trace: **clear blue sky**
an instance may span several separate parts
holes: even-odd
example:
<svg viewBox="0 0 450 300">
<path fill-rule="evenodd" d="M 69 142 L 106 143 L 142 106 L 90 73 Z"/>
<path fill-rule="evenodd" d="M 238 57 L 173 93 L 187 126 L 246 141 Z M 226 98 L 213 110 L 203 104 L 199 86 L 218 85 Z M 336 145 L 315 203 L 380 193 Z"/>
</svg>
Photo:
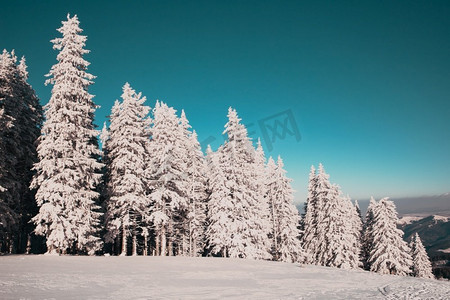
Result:
<svg viewBox="0 0 450 300">
<path fill-rule="evenodd" d="M 281 155 L 297 192 L 296 199 L 299 203 L 305 199 L 309 165 L 323 162 L 333 181 L 340 184 L 344 192 L 357 199 L 386 196 L 399 197 L 441 194 L 450 190 L 450 1 L 171 1 L 2 1 L 0 23 L 0 48 L 15 49 L 18 55 L 26 55 L 29 65 L 30 81 L 43 103 L 49 100 L 50 88 L 44 86 L 44 76 L 55 62 L 57 52 L 52 50 L 49 40 L 60 35 L 56 30 L 68 13 L 77 14 L 88 38 L 87 47 L 93 52 L 85 57 L 91 63 L 90 72 L 98 77 L 91 90 L 101 108 L 96 113 L 96 124 L 102 124 L 126 81 L 148 98 L 151 107 L 157 98 L 180 110 L 184 108 L 201 141 L 214 136 L 213 149 L 219 145 L 228 107 L 232 105 L 247 124 L 253 124 L 254 137 L 262 134 L 257 121 L 264 120 L 281 125 L 286 118 L 272 116 L 287 110 L 291 112 L 301 136 L 300 142 L 287 133 L 281 140 L 281 131 L 268 155 Z"/>
</svg>

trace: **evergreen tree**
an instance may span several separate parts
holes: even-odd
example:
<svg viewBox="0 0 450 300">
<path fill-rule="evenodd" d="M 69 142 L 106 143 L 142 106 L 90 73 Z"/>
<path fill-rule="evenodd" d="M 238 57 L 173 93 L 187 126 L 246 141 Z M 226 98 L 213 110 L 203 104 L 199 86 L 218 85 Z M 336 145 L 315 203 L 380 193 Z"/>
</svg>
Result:
<svg viewBox="0 0 450 300">
<path fill-rule="evenodd" d="M 207 218 L 208 222 L 206 234 L 207 242 L 209 251 L 213 254 L 219 254 L 223 257 L 229 257 L 229 248 L 231 244 L 231 237 L 232 233 L 230 224 L 233 211 L 233 204 L 230 192 L 226 182 L 227 180 L 223 171 L 223 159 L 222 146 L 215 152 L 212 151 L 209 145 L 207 149 L 208 185 L 209 194 L 208 203 Z"/>
<path fill-rule="evenodd" d="M 112 110 L 109 137 L 105 145 L 108 152 L 107 166 L 109 171 L 107 210 L 106 214 L 107 232 L 106 241 L 111 242 L 121 234 L 122 242 L 121 255 L 126 255 L 128 236 L 132 236 L 132 255 L 137 255 L 137 243 L 138 235 L 142 233 L 149 216 L 149 207 L 147 183 L 145 177 L 150 138 L 150 120 L 148 116 L 150 108 L 144 105 L 146 98 L 136 93 L 127 82 L 123 88 L 122 103 L 116 102 Z"/>
<path fill-rule="evenodd" d="M 189 198 L 187 194 L 187 184 L 188 178 L 185 173 L 186 169 L 185 145 L 183 143 L 185 140 L 175 110 L 164 103 L 157 102 L 153 110 L 154 120 L 152 129 L 151 158 L 149 173 L 151 193 L 150 198 L 152 203 L 151 216 L 155 232 L 156 254 L 162 256 L 175 254 L 174 250 L 181 241 L 177 240 L 177 232 L 183 229 L 183 220 L 180 220 L 180 216 L 185 216 L 189 206 Z"/>
<path fill-rule="evenodd" d="M 17 58 L 12 50 L 11 54 L 5 50 L 0 56 L 0 147 L 3 155 L 0 161 L 0 186 L 4 186 L 0 191 L 0 208 L 2 212 L 0 216 L 3 220 L 0 226 L 0 240 L 4 241 L 5 246 L 3 250 L 12 253 L 30 251 L 29 246 L 26 250 L 32 228 L 29 224 L 30 217 L 37 212 L 33 192 L 28 189 L 32 175 L 31 169 L 37 158 L 35 142 L 40 134 L 40 126 L 42 115 L 42 109 L 32 87 L 27 82 L 28 74 L 24 56 L 17 65 Z"/>
<path fill-rule="evenodd" d="M 231 217 L 231 224 L 232 228 L 231 243 L 229 247 L 229 257 L 235 257 L 262 259 L 266 259 L 270 257 L 269 251 L 270 243 L 267 236 L 264 214 L 260 205 L 260 194 L 256 189 L 257 185 L 255 181 L 255 151 L 248 136 L 245 126 L 240 123 L 240 119 L 234 109 L 230 108 L 228 112 L 228 121 L 223 132 L 228 138 L 223 147 L 223 156 L 224 162 L 222 165 L 226 179 L 226 184 L 229 189 L 233 207 L 233 213 Z"/>
<path fill-rule="evenodd" d="M 268 238 L 272 234 L 271 215 L 269 204 L 267 197 L 267 178 L 266 161 L 265 154 L 259 137 L 257 141 L 257 146 L 255 150 L 254 169 L 254 178 L 255 188 L 256 194 L 258 198 L 257 200 L 258 204 L 260 217 L 263 221 L 263 225 L 266 225 L 265 231 Z M 267 247 L 270 247 L 268 243 Z"/>
<path fill-rule="evenodd" d="M 183 192 L 188 198 L 188 206 L 185 211 L 179 210 L 176 218 L 179 223 L 177 235 L 178 253 L 189 256 L 198 256 L 202 254 L 205 247 L 206 213 L 206 185 L 207 178 L 206 173 L 206 163 L 195 131 L 191 132 L 191 127 L 183 109 L 179 121 L 179 128 L 181 131 L 182 141 L 181 145 L 183 154 L 182 155 L 185 169 L 180 172 L 184 173 L 186 184 L 183 186 L 187 189 Z"/>
<path fill-rule="evenodd" d="M 62 27 L 58 29 L 63 37 L 52 40 L 53 48 L 60 51 L 57 57 L 58 63 L 53 66 L 48 74 L 49 78 L 46 83 L 53 84 L 51 99 L 45 107 L 45 121 L 42 128 L 42 135 L 39 141 L 38 152 L 39 162 L 35 164 L 36 175 L 33 180 L 32 187 L 37 188 L 36 199 L 40 211 L 33 219 L 36 225 L 35 232 L 47 238 L 47 253 L 85 252 L 93 254 L 102 247 L 102 243 L 99 237 L 100 221 L 101 214 L 97 203 L 99 194 L 95 189 L 101 178 L 100 170 L 103 165 L 95 158 L 101 154 L 97 147 L 96 138 L 98 134 L 93 125 L 93 117 L 96 107 L 92 100 L 93 96 L 88 93 L 88 88 L 93 82 L 94 76 L 86 72 L 89 63 L 82 57 L 90 51 L 84 49 L 86 36 L 80 35 L 81 31 L 77 16 L 72 17 L 68 14 L 67 21 L 62 22 Z"/>
<path fill-rule="evenodd" d="M 374 217 L 372 233 L 372 246 L 369 257 L 370 269 L 372 271 L 384 274 L 388 274 L 401 275 L 405 276 L 410 274 L 412 262 L 410 254 L 410 250 L 406 242 L 402 239 L 403 233 L 397 226 L 398 218 L 394 203 L 387 198 L 382 198 L 373 209 L 373 217 Z"/>
<path fill-rule="evenodd" d="M 270 156 L 267 166 L 267 197 L 271 213 L 272 235 L 273 245 L 272 245 L 274 260 L 278 260 L 288 262 L 294 262 L 303 261 L 303 250 L 300 243 L 299 237 L 300 233 L 297 226 L 299 222 L 300 216 L 293 202 L 293 190 L 290 184 L 291 180 L 286 177 L 286 172 L 283 168 L 283 160 L 279 157 L 276 165 Z"/>
<path fill-rule="evenodd" d="M 317 229 L 317 200 L 316 189 L 317 179 L 315 167 L 311 166 L 309 177 L 308 188 L 308 195 L 304 207 L 303 230 L 302 239 L 302 243 L 304 248 L 305 254 L 305 262 L 312 264 L 316 262 L 316 257 L 317 241 L 315 237 Z"/>
<path fill-rule="evenodd" d="M 360 230 L 360 226 L 356 222 L 356 213 L 349 197 L 343 197 L 340 190 L 337 185 L 333 185 L 327 201 L 324 204 L 324 218 L 319 226 L 325 229 L 325 243 L 320 244 L 322 247 L 319 256 L 319 264 L 323 265 L 348 269 L 359 267 L 359 254 L 360 250 L 358 230 Z"/>
<path fill-rule="evenodd" d="M 189 206 L 187 219 L 189 240 L 188 255 L 191 256 L 201 256 L 204 250 L 206 243 L 206 202 L 207 196 L 206 191 L 207 185 L 206 168 L 206 164 L 195 129 L 188 139 L 188 152 L 187 173 L 188 179 L 187 188 L 188 186 L 187 192 L 189 199 Z"/>
<path fill-rule="evenodd" d="M 365 221 L 363 225 L 362 246 L 362 251 L 363 265 L 365 270 L 370 270 L 370 261 L 369 263 L 370 252 L 373 247 L 374 213 L 374 211 L 378 203 L 377 203 L 373 197 L 371 197 L 368 208 L 366 212 Z"/>
<path fill-rule="evenodd" d="M 22 149 L 22 156 L 18 158 L 17 173 L 22 182 L 20 194 L 21 194 L 19 210 L 21 215 L 19 236 L 21 237 L 18 242 L 18 252 L 30 251 L 31 234 L 34 228 L 30 221 L 33 216 L 37 213 L 37 207 L 35 199 L 35 190 L 30 190 L 29 188 L 33 175 L 32 167 L 38 161 L 37 157 L 36 142 L 41 133 L 40 129 L 43 118 L 42 108 L 33 88 L 27 82 L 28 76 L 27 67 L 24 56 L 17 67 L 19 82 L 19 99 L 21 99 L 22 105 L 20 114 L 16 119 L 17 126 L 20 145 Z"/>
<path fill-rule="evenodd" d="M 360 241 L 361 223 L 356 210 L 352 204 L 350 198 L 342 196 L 340 189 L 337 185 L 332 185 L 329 180 L 329 175 L 325 173 L 323 166 L 320 163 L 317 175 L 313 166 L 311 169 L 308 190 L 308 195 L 304 225 L 303 244 L 306 249 L 306 262 L 322 265 L 349 269 L 360 267 L 360 256 L 361 248 Z"/>
<path fill-rule="evenodd" d="M 15 235 L 19 229 L 20 212 L 15 208 L 20 207 L 20 192 L 22 184 L 16 167 L 19 159 L 23 154 L 19 141 L 19 133 L 17 119 L 20 114 L 21 103 L 17 96 L 17 89 L 18 85 L 17 80 L 18 75 L 16 63 L 17 59 L 14 52 L 10 53 L 4 50 L 0 57 L 0 98 L 1 120 L 0 145 L 2 152 L 0 160 L 0 213 L 1 211 L 0 237 L 2 244 L 0 250 L 11 253 L 15 252 Z"/>
<path fill-rule="evenodd" d="M 349 269 L 354 269 L 358 268 L 362 266 L 361 255 L 362 251 L 361 247 L 361 239 L 362 223 L 358 211 L 357 207 L 352 205 L 351 198 L 347 195 L 348 196 L 342 197 L 341 202 L 343 206 L 343 211 L 344 211 L 342 219 L 343 227 L 344 228 L 342 232 L 343 238 L 341 239 L 342 245 L 342 252 L 343 262 L 338 267 Z"/>
<path fill-rule="evenodd" d="M 224 202 L 217 211 L 219 216 L 211 216 L 209 227 L 209 240 L 214 253 L 221 251 L 224 256 L 244 258 L 266 259 L 270 257 L 269 249 L 270 243 L 267 234 L 267 226 L 261 201 L 263 198 L 257 188 L 256 174 L 255 151 L 247 134 L 247 130 L 240 122 L 235 110 L 230 108 L 228 112 L 228 120 L 224 132 L 228 139 L 220 150 L 218 165 L 225 179 L 226 194 L 225 199 L 219 200 Z M 220 241 L 221 247 L 214 243 L 218 242 L 216 237 L 221 235 L 229 236 L 225 241 Z M 211 200 L 210 214 L 213 214 L 215 201 Z M 222 229 L 223 225 L 226 232 L 218 233 Z"/>
<path fill-rule="evenodd" d="M 322 257 L 328 246 L 328 242 L 326 236 L 330 225 L 325 215 L 328 213 L 326 206 L 333 207 L 334 203 L 328 203 L 337 197 L 337 191 L 331 184 L 329 180 L 329 176 L 326 172 L 322 164 L 319 164 L 318 172 L 314 181 L 315 184 L 313 188 L 315 196 L 314 203 L 315 221 L 314 219 L 315 230 L 312 243 L 313 243 L 309 255 L 312 255 L 312 263 L 324 265 L 326 259 Z"/>
<path fill-rule="evenodd" d="M 425 249 L 419 236 L 416 232 L 412 239 L 410 244 L 412 260 L 412 273 L 415 277 L 430 278 L 434 278 L 430 261 Z"/>
</svg>

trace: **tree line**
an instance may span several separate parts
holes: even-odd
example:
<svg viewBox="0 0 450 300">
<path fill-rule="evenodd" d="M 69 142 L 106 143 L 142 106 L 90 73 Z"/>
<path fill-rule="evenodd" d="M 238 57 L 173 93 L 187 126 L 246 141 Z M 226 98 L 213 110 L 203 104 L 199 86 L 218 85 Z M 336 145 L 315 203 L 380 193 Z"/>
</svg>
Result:
<svg viewBox="0 0 450 300">
<path fill-rule="evenodd" d="M 33 236 L 45 237 L 45 252 L 51 254 L 78 254 L 153 255 L 214 256 L 259 259 L 306 263 L 350 269 L 361 268 L 381 273 L 432 277 L 430 262 L 417 234 L 409 246 L 402 240 L 403 232 L 396 227 L 397 216 L 393 202 L 386 198 L 377 201 L 372 199 L 364 221 L 356 203 L 342 193 L 337 185 L 331 184 L 323 166 L 311 169 L 304 215 L 300 216 L 294 204 L 293 190 L 281 159 L 266 158 L 260 141 L 254 146 L 235 109 L 229 108 L 224 131 L 227 140 L 214 152 L 209 146 L 205 155 L 184 111 L 177 115 L 177 110 L 158 100 L 152 108 L 146 105 L 146 98 L 127 83 L 123 86 L 121 100 L 116 100 L 109 116 L 109 127 L 105 124 L 99 136 L 103 147 L 100 151 L 97 131 L 93 122 L 96 106 L 88 89 L 96 77 L 87 72 L 89 64 L 84 58 L 86 38 L 82 33 L 77 16 L 69 17 L 58 30 L 63 36 L 52 40 L 53 48 L 59 51 L 56 64 L 50 70 L 46 83 L 53 86 L 50 100 L 43 110 L 32 88 L 28 83 L 25 61 L 18 63 L 15 54 L 4 51 L 0 58 L 0 125 L 2 129 L 0 141 L 0 225 L 1 251 L 5 253 L 29 253 L 33 247 L 38 249 L 43 241 Z"/>
</svg>

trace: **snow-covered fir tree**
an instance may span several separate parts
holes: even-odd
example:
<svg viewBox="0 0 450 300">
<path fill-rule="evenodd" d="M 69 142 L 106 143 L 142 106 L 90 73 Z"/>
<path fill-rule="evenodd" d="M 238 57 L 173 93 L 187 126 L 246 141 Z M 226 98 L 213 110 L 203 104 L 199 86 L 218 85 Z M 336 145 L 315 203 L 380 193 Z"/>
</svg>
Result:
<svg viewBox="0 0 450 300">
<path fill-rule="evenodd" d="M 311 167 L 308 189 L 308 197 L 305 206 L 305 210 L 304 231 L 302 239 L 306 257 L 305 262 L 322 265 L 349 269 L 354 268 L 358 268 L 361 264 L 360 259 L 361 246 L 360 242 L 361 222 L 358 216 L 356 208 L 352 204 L 350 198 L 343 196 L 338 186 L 330 183 L 329 176 L 325 171 L 321 163 L 318 169 L 317 175 L 314 167 Z"/>
<path fill-rule="evenodd" d="M 372 230 L 369 234 L 371 235 L 372 245 L 369 258 L 370 270 L 376 272 L 384 274 L 402 275 L 405 276 L 410 274 L 411 270 L 412 262 L 410 253 L 410 249 L 407 244 L 402 238 L 403 232 L 397 228 L 398 219 L 396 209 L 394 203 L 387 198 L 382 198 L 373 209 L 373 221 Z"/>
<path fill-rule="evenodd" d="M 410 243 L 411 252 L 412 260 L 412 275 L 416 277 L 429 278 L 434 278 L 432 271 L 432 267 L 428 256 L 420 238 L 418 234 L 419 233 L 415 233 Z"/>
<path fill-rule="evenodd" d="M 256 147 L 255 151 L 254 168 L 254 181 L 255 191 L 257 192 L 259 212 L 261 218 L 264 222 L 263 223 L 266 227 L 264 230 L 266 231 L 266 235 L 270 236 L 272 232 L 271 214 L 267 197 L 267 179 L 266 160 L 264 150 L 261 143 L 260 139 L 258 138 Z M 268 247 L 272 247 L 269 244 Z"/>
<path fill-rule="evenodd" d="M 362 224 L 360 216 L 359 216 L 357 207 L 352 205 L 351 199 L 348 195 L 342 197 L 341 202 L 343 206 L 343 228 L 342 234 L 343 238 L 341 239 L 342 247 L 341 256 L 342 254 L 342 263 L 338 267 L 349 269 L 353 269 L 357 268 L 362 267 L 362 259 L 361 240 Z"/>
<path fill-rule="evenodd" d="M 304 217 L 302 221 L 302 242 L 305 253 L 305 262 L 313 264 L 315 261 L 317 245 L 317 240 L 315 239 L 317 227 L 317 206 L 316 187 L 317 181 L 316 170 L 314 166 L 311 166 L 309 177 L 308 186 L 308 195 L 304 207 Z"/>
<path fill-rule="evenodd" d="M 230 225 L 233 212 L 233 204 L 230 192 L 228 187 L 226 184 L 227 179 L 224 174 L 222 165 L 224 160 L 223 159 L 222 146 L 215 152 L 212 151 L 210 146 L 208 144 L 207 153 L 207 164 L 208 186 L 209 196 L 208 200 L 207 219 L 208 224 L 206 234 L 208 249 L 212 254 L 219 254 L 223 257 L 227 257 L 229 247 L 231 244 L 232 229 Z"/>
<path fill-rule="evenodd" d="M 311 257 L 311 263 L 318 264 L 325 264 L 326 258 L 322 257 L 328 246 L 328 242 L 326 239 L 329 222 L 325 221 L 327 211 L 326 210 L 325 206 L 333 207 L 332 205 L 327 203 L 334 200 L 337 195 L 337 191 L 331 184 L 329 180 L 329 176 L 326 172 L 322 164 L 319 164 L 318 171 L 315 179 L 313 188 L 315 197 L 312 203 L 311 211 L 315 217 L 312 224 L 315 227 L 313 236 L 308 237 L 315 240 L 306 242 L 312 244 L 308 249 L 308 253 Z M 310 210 L 309 203 L 308 204 L 308 211 Z"/>
<path fill-rule="evenodd" d="M 269 204 L 271 225 L 272 247 L 273 259 L 288 262 L 298 262 L 304 260 L 302 247 L 299 239 L 300 233 L 298 228 L 300 216 L 297 209 L 293 203 L 293 190 L 290 184 L 291 180 L 287 178 L 282 159 L 278 157 L 277 165 L 270 156 L 267 165 L 267 177 L 266 181 L 267 191 L 267 200 Z"/>
<path fill-rule="evenodd" d="M 181 229 L 179 248 L 179 254 L 191 256 L 200 256 L 204 251 L 206 240 L 205 234 L 206 226 L 206 203 L 207 197 L 206 188 L 207 190 L 206 162 L 199 142 L 195 130 L 191 133 L 190 129 L 191 127 L 183 109 L 180 118 L 180 124 L 182 132 L 184 153 L 186 183 L 186 189 L 185 193 L 188 197 L 189 205 L 184 215 L 179 215 L 179 220 L 182 224 Z"/>
<path fill-rule="evenodd" d="M 108 182 L 107 187 L 108 195 L 106 208 L 106 218 L 107 230 L 106 241 L 111 242 L 120 237 L 122 242 L 121 255 L 126 255 L 128 248 L 128 237 L 131 236 L 132 244 L 131 251 L 132 255 L 137 255 L 137 246 L 138 236 L 143 237 L 147 229 L 150 207 L 148 197 L 148 184 L 145 175 L 149 153 L 150 133 L 150 120 L 148 116 L 151 108 L 144 105 L 146 98 L 133 90 L 127 82 L 123 88 L 122 103 L 116 102 L 112 110 L 110 118 L 110 129 L 104 146 L 107 151 L 107 158 Z M 144 252 L 148 246 L 144 243 Z"/>
<path fill-rule="evenodd" d="M 15 98 L 14 88 L 16 58 L 4 49 L 0 57 L 0 130 L 0 151 L 1 149 L 0 161 L 0 239 L 2 243 L 0 246 L 0 252 L 12 252 L 14 243 L 13 238 L 13 234 L 17 229 L 19 217 L 14 208 L 18 204 L 17 201 L 20 197 L 18 193 L 20 184 L 15 166 L 17 163 L 17 157 L 12 150 L 18 147 L 17 142 L 17 133 L 15 133 L 15 119 L 18 114 L 19 107 Z"/>
<path fill-rule="evenodd" d="M 31 234 L 34 228 L 30 221 L 33 216 L 37 213 L 37 207 L 35 199 L 35 190 L 30 190 L 29 186 L 32 180 L 33 174 L 32 167 L 37 161 L 37 157 L 36 142 L 41 133 L 40 128 L 43 118 L 42 108 L 36 95 L 31 85 L 27 83 L 28 73 L 25 58 L 23 56 L 17 66 L 19 89 L 18 98 L 22 104 L 20 113 L 16 120 L 20 146 L 22 155 L 18 160 L 16 167 L 18 176 L 21 177 L 20 206 L 16 208 L 20 211 L 21 219 L 19 223 L 20 228 L 18 234 L 21 238 L 17 242 L 17 252 L 29 252 L 30 248 Z"/>
<path fill-rule="evenodd" d="M 337 185 L 333 185 L 329 198 L 324 204 L 324 217 L 321 224 L 318 226 L 324 228 L 326 243 L 321 243 L 322 248 L 319 248 L 319 264 L 323 265 L 348 269 L 357 268 L 360 264 L 360 253 L 359 234 L 361 227 L 356 211 L 349 197 L 344 197 Z"/>
<path fill-rule="evenodd" d="M 373 246 L 373 233 L 374 215 L 374 211 L 378 203 L 377 203 L 373 197 L 371 197 L 368 208 L 366 212 L 365 219 L 363 226 L 362 245 L 362 252 L 363 266 L 365 270 L 370 270 L 370 261 L 369 263 L 370 252 Z"/>
<path fill-rule="evenodd" d="M 31 169 L 36 160 L 36 149 L 35 142 L 40 134 L 40 126 L 42 115 L 42 109 L 32 87 L 27 83 L 28 75 L 26 63 L 23 57 L 18 64 L 15 53 L 4 50 L 0 57 L 0 146 L 2 154 L 0 161 L 0 188 L 0 211 L 1 224 L 0 229 L 0 240 L 4 242 L 0 246 L 0 251 L 5 251 L 13 253 L 26 251 L 27 240 L 33 228 L 29 223 L 31 216 L 36 213 L 35 208 L 34 193 L 28 189 L 32 175 Z"/>
<path fill-rule="evenodd" d="M 150 167 L 148 171 L 150 179 L 151 216 L 155 233 L 155 248 L 156 255 L 174 255 L 179 243 L 183 243 L 179 239 L 179 234 L 184 228 L 184 216 L 186 216 L 189 206 L 189 198 L 187 193 L 188 187 L 188 177 L 186 173 L 186 156 L 183 131 L 181 128 L 179 119 L 176 115 L 176 111 L 162 102 L 157 102 L 153 111 L 154 120 L 152 130 L 152 140 L 150 149 L 151 155 Z"/>
<path fill-rule="evenodd" d="M 224 132 L 227 136 L 227 140 L 220 150 L 219 161 L 218 165 L 225 178 L 225 183 L 227 194 L 226 199 L 223 199 L 226 206 L 226 211 L 218 211 L 220 217 L 226 221 L 225 225 L 228 237 L 225 244 L 220 251 L 228 257 L 252 258 L 259 259 L 266 259 L 270 257 L 269 249 L 270 245 L 270 241 L 267 234 L 268 227 L 260 201 L 263 199 L 257 189 L 257 185 L 255 179 L 255 150 L 248 137 L 246 127 L 240 123 L 240 120 L 235 110 L 230 108 L 228 112 L 228 120 Z M 221 229 L 213 230 L 211 229 L 217 227 L 215 223 L 217 219 L 213 216 L 209 221 L 209 233 L 215 232 Z M 214 201 L 210 202 L 210 213 L 216 209 L 213 207 Z M 213 242 L 218 239 L 210 235 L 208 241 Z M 217 246 L 213 244 L 210 246 L 217 251 Z"/>
<path fill-rule="evenodd" d="M 36 225 L 35 233 L 46 236 L 48 253 L 84 253 L 93 254 L 103 246 L 99 236 L 101 214 L 99 210 L 98 200 L 99 194 L 95 189 L 101 178 L 100 170 L 103 165 L 95 158 L 101 155 L 96 142 L 98 132 L 94 129 L 93 118 L 96 107 L 92 100 L 93 96 L 88 92 L 88 88 L 93 82 L 94 76 L 86 72 L 89 64 L 82 56 L 90 52 L 84 48 L 87 36 L 81 35 L 82 30 L 76 15 L 72 17 L 68 14 L 67 21 L 62 22 L 62 27 L 58 29 L 63 37 L 52 40 L 53 48 L 59 50 L 57 61 L 48 74 L 50 78 L 45 82 L 53 85 L 50 101 L 45 107 L 45 121 L 42 128 L 42 135 L 39 141 L 38 152 L 39 162 L 35 164 L 36 175 L 33 180 L 32 187 L 37 188 L 36 199 L 40 211 L 33 219 Z"/>
</svg>

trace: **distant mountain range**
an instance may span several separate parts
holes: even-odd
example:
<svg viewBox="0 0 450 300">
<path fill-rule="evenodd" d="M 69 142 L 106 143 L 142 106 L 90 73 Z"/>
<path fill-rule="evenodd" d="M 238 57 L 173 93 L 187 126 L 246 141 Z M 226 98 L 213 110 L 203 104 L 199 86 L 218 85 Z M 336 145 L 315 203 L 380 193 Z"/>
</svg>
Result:
<svg viewBox="0 0 450 300">
<path fill-rule="evenodd" d="M 446 216 L 433 215 L 422 218 L 415 216 L 404 216 L 401 220 L 400 218 L 399 226 L 404 232 L 404 238 L 406 241 L 410 241 L 412 235 L 417 232 L 421 238 L 433 265 L 433 271 L 436 276 L 450 279 L 450 218 Z"/>
<path fill-rule="evenodd" d="M 403 198 L 390 198 L 396 205 L 399 216 L 411 215 L 424 217 L 432 215 L 446 216 L 450 216 L 450 193 L 445 193 L 445 194 L 434 196 L 411 197 Z M 367 209 L 370 200 L 358 200 L 361 210 L 364 214 Z"/>
<path fill-rule="evenodd" d="M 440 255 L 444 253 L 450 253 L 450 221 L 448 217 L 434 215 L 416 220 L 405 217 L 410 222 L 400 222 L 399 226 L 404 232 L 404 240 L 410 241 L 412 235 L 413 235 L 417 232 L 421 238 L 425 247 L 430 257 L 436 255 Z"/>
</svg>

